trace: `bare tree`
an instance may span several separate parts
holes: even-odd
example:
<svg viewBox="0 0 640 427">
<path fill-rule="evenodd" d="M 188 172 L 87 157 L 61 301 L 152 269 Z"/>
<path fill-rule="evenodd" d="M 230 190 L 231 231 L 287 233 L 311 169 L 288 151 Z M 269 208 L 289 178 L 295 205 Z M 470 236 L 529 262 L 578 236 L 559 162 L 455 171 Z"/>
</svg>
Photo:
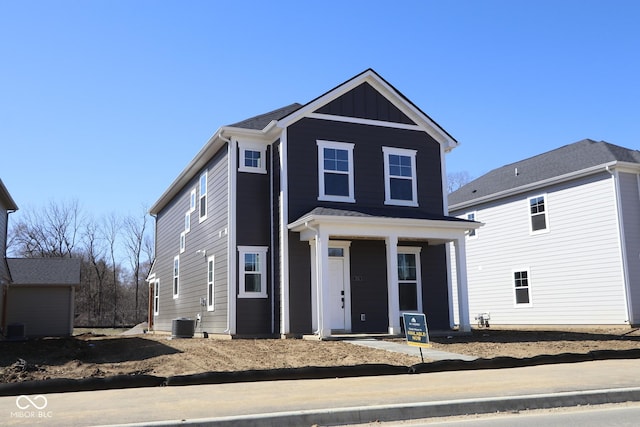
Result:
<svg viewBox="0 0 640 427">
<path fill-rule="evenodd" d="M 117 245 L 118 238 L 120 233 L 121 221 L 115 213 L 111 213 L 106 219 L 104 225 L 104 237 L 108 247 L 111 263 L 113 279 L 113 326 L 117 326 L 118 291 L 118 267 L 116 259 Z"/>
<path fill-rule="evenodd" d="M 139 322 L 139 290 L 142 274 L 141 268 L 142 254 L 145 248 L 145 234 L 147 226 L 147 209 L 143 207 L 142 214 L 140 218 L 129 216 L 125 217 L 123 221 L 124 243 L 130 265 L 132 272 L 132 278 L 135 289 L 135 300 L 134 311 L 135 321 Z"/>
<path fill-rule="evenodd" d="M 466 170 L 461 172 L 452 172 L 447 175 L 447 185 L 448 193 L 451 193 L 456 190 L 463 186 L 472 181 L 470 174 Z"/>
</svg>

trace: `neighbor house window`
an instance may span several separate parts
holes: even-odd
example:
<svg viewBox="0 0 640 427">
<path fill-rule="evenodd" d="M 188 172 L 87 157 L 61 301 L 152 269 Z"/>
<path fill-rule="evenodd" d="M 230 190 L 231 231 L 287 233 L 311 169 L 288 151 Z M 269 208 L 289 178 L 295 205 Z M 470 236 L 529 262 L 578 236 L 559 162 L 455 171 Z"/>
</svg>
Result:
<svg viewBox="0 0 640 427">
<path fill-rule="evenodd" d="M 153 283 L 153 309 L 154 315 L 158 315 L 159 313 L 159 279 L 156 279 Z"/>
<path fill-rule="evenodd" d="M 196 210 L 197 196 L 197 191 L 195 188 L 191 190 L 190 197 L 190 203 L 189 212 L 193 212 Z"/>
<path fill-rule="evenodd" d="M 199 220 L 200 222 L 207 218 L 207 173 L 208 172 L 204 172 L 200 177 L 199 184 L 199 191 L 200 189 L 199 198 Z"/>
<path fill-rule="evenodd" d="M 266 283 L 267 247 L 242 246 L 238 247 L 239 255 L 239 297 L 248 298 L 266 298 L 267 294 Z"/>
<path fill-rule="evenodd" d="M 513 274 L 515 297 L 515 302 L 517 306 L 526 305 L 531 305 L 530 292 L 530 275 L 528 270 L 520 270 L 518 271 L 514 271 Z"/>
<path fill-rule="evenodd" d="M 385 204 L 407 206 L 418 206 L 417 191 L 416 162 L 416 150 L 411 150 L 387 147 L 383 147 L 384 163 L 385 189 Z"/>
<path fill-rule="evenodd" d="M 546 196 L 543 195 L 535 197 L 529 198 L 530 219 L 531 229 L 531 233 L 546 231 L 548 227 L 547 223 L 547 219 Z"/>
<path fill-rule="evenodd" d="M 399 300 L 399 308 L 401 312 L 407 311 L 414 312 L 420 312 L 422 307 L 421 299 L 420 260 L 420 248 L 412 247 L 398 247 L 398 278 Z"/>
<path fill-rule="evenodd" d="M 180 235 L 180 253 L 181 253 L 185 252 L 186 246 L 186 234 L 183 230 Z"/>
<path fill-rule="evenodd" d="M 215 260 L 214 256 L 210 256 L 207 260 L 207 311 L 214 311 L 214 270 Z"/>
<path fill-rule="evenodd" d="M 318 158 L 319 200 L 327 201 L 350 202 L 355 202 L 354 193 L 354 181 L 353 152 L 354 144 L 350 143 L 327 141 L 321 141 L 317 141 L 318 151 Z"/>
<path fill-rule="evenodd" d="M 266 145 L 258 143 L 242 141 L 238 141 L 238 144 L 240 152 L 239 171 L 243 172 L 260 173 L 266 173 Z"/>
<path fill-rule="evenodd" d="M 468 215 L 466 219 L 470 221 L 474 221 L 476 220 L 476 216 L 475 212 L 474 212 L 466 214 Z M 470 230 L 469 229 L 468 237 L 470 238 L 477 237 L 477 231 L 474 229 Z"/>
<path fill-rule="evenodd" d="M 177 298 L 179 294 L 179 256 L 175 256 L 177 257 L 174 257 L 173 268 L 173 298 Z"/>
</svg>

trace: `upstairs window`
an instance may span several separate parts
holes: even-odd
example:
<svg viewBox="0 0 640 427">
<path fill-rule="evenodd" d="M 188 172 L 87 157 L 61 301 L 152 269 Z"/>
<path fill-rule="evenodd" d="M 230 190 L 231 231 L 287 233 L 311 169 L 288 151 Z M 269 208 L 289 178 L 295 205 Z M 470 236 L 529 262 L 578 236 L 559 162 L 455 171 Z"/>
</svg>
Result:
<svg viewBox="0 0 640 427">
<path fill-rule="evenodd" d="M 195 211 L 196 210 L 197 196 L 197 191 L 195 188 L 191 190 L 190 197 L 190 204 L 189 211 L 190 213 Z"/>
<path fill-rule="evenodd" d="M 261 143 L 242 141 L 238 141 L 238 146 L 240 151 L 239 166 L 238 170 L 242 172 L 259 173 L 266 174 L 266 145 Z"/>
<path fill-rule="evenodd" d="M 200 189 L 199 198 L 199 221 L 201 222 L 206 219 L 207 215 L 207 177 L 208 175 L 206 171 L 200 176 L 199 185 L 199 191 Z"/>
<path fill-rule="evenodd" d="M 267 288 L 266 278 L 267 272 L 266 268 L 267 262 L 267 248 L 264 247 L 238 246 L 239 256 L 239 279 L 239 297 L 244 298 L 267 298 Z"/>
<path fill-rule="evenodd" d="M 173 298 L 177 298 L 179 294 L 179 256 L 175 256 L 177 257 L 174 257 L 173 270 Z"/>
<path fill-rule="evenodd" d="M 531 304 L 530 295 L 529 270 L 522 270 L 520 271 L 514 271 L 513 274 L 514 282 L 515 302 L 516 306 L 525 306 Z"/>
<path fill-rule="evenodd" d="M 317 141 L 318 149 L 318 156 L 319 200 L 328 201 L 348 202 L 352 203 L 355 202 L 354 193 L 353 151 L 354 144 L 349 143 L 326 141 Z"/>
<path fill-rule="evenodd" d="M 154 315 L 158 315 L 159 313 L 159 281 L 157 278 L 153 283 L 153 311 Z"/>
<path fill-rule="evenodd" d="M 214 256 L 210 256 L 207 260 L 207 311 L 214 311 L 214 300 L 215 296 L 214 291 L 214 270 L 215 260 Z"/>
<path fill-rule="evenodd" d="M 412 150 L 386 147 L 383 147 L 384 161 L 385 189 L 385 204 L 391 205 L 408 206 L 418 206 L 417 195 L 416 160 L 416 151 Z"/>
<path fill-rule="evenodd" d="M 475 212 L 472 212 L 467 214 L 467 218 L 466 219 L 470 221 L 474 221 L 476 220 L 476 216 Z M 473 229 L 471 230 L 469 230 L 468 236 L 469 238 L 473 238 L 477 237 L 477 230 Z"/>
<path fill-rule="evenodd" d="M 547 220 L 546 195 L 542 195 L 540 196 L 529 198 L 530 220 L 531 233 L 536 233 L 543 232 L 548 230 Z"/>
</svg>

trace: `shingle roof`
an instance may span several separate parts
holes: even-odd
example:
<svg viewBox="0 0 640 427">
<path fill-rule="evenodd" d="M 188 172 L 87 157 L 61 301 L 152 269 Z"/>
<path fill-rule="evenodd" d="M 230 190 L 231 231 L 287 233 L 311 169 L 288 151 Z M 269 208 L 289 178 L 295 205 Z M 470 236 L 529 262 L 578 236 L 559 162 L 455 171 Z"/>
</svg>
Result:
<svg viewBox="0 0 640 427">
<path fill-rule="evenodd" d="M 13 284 L 20 285 L 78 285 L 80 282 L 80 270 L 81 260 L 78 258 L 8 258 L 7 260 Z"/>
<path fill-rule="evenodd" d="M 302 107 L 302 104 L 294 103 L 289 105 L 263 114 L 249 118 L 228 126 L 247 129 L 260 130 L 264 129 L 271 121 L 278 120 Z"/>
<path fill-rule="evenodd" d="M 371 217 L 394 218 L 409 218 L 414 219 L 437 220 L 452 221 L 456 222 L 461 221 L 466 221 L 459 218 L 432 213 L 417 209 L 408 209 L 404 215 L 398 215 L 390 216 L 388 212 L 383 209 L 370 208 L 368 209 L 364 208 L 360 211 L 347 210 L 324 207 L 317 207 L 312 210 L 301 217 L 313 215 L 318 216 L 329 216 L 352 217 Z"/>
<path fill-rule="evenodd" d="M 597 142 L 589 139 L 586 139 L 564 146 L 533 157 L 509 164 L 493 170 L 456 190 L 448 196 L 449 205 L 452 210 L 458 205 L 506 191 L 533 184 L 600 165 L 618 161 L 640 164 L 640 151 L 625 148 L 603 141 Z"/>
</svg>

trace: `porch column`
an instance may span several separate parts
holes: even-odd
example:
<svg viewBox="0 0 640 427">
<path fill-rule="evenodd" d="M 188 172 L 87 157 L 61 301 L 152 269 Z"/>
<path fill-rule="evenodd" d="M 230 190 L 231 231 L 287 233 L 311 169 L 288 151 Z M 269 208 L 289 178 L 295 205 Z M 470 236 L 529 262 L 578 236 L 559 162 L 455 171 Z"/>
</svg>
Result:
<svg viewBox="0 0 640 427">
<path fill-rule="evenodd" d="M 397 258 L 398 256 L 397 248 L 398 242 L 398 237 L 393 235 L 385 238 L 387 256 L 388 310 L 389 324 L 388 329 L 388 333 L 393 335 L 401 333 L 400 322 L 399 299 L 398 270 Z"/>
<path fill-rule="evenodd" d="M 467 332 L 471 331 L 469 316 L 468 292 L 467 279 L 466 252 L 466 241 L 464 236 L 453 241 L 454 245 L 456 264 L 457 283 L 458 303 L 459 318 L 460 326 L 459 324 L 460 331 Z"/>
<path fill-rule="evenodd" d="M 330 295 L 329 282 L 328 284 L 329 274 L 328 243 L 328 234 L 318 231 L 315 241 L 316 245 L 316 258 L 317 288 L 317 299 L 318 327 L 317 332 L 320 337 L 326 337 L 331 335 L 330 321 L 331 315 Z"/>
</svg>

